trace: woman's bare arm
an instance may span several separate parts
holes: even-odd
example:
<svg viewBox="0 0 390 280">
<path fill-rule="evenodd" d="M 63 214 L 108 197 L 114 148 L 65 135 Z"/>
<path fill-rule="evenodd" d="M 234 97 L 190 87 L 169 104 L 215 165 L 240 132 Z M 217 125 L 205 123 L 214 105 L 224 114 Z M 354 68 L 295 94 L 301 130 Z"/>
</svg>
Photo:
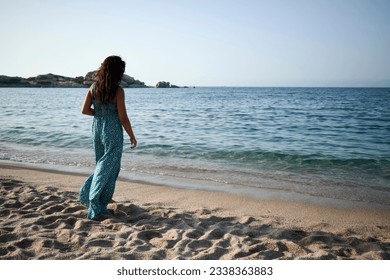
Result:
<svg viewBox="0 0 390 280">
<path fill-rule="evenodd" d="M 86 95 L 82 109 L 82 114 L 93 116 L 94 116 L 94 109 L 92 107 L 92 91 L 91 93 L 92 86 L 91 86 L 88 91 Z"/>
<path fill-rule="evenodd" d="M 123 127 L 130 138 L 131 146 L 131 148 L 135 148 L 137 144 L 136 138 L 135 138 L 130 121 L 127 114 L 125 103 L 125 95 L 123 89 L 119 86 L 118 89 L 116 97 L 116 101 L 119 119 Z"/>
</svg>

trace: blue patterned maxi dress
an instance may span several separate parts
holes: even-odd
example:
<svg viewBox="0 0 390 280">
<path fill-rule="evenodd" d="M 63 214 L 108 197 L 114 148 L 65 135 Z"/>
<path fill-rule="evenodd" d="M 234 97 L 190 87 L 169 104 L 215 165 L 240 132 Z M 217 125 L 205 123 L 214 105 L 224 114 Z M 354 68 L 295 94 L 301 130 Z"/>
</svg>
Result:
<svg viewBox="0 0 390 280">
<path fill-rule="evenodd" d="M 94 173 L 86 180 L 80 191 L 79 201 L 88 207 L 88 219 L 98 220 L 104 214 L 109 214 L 107 207 L 113 196 L 116 182 L 120 170 L 123 147 L 123 129 L 119 119 L 116 105 L 112 103 L 102 104 L 94 99 L 92 101 L 95 113 L 93 121 L 92 131 L 94 143 L 96 166 Z"/>
</svg>

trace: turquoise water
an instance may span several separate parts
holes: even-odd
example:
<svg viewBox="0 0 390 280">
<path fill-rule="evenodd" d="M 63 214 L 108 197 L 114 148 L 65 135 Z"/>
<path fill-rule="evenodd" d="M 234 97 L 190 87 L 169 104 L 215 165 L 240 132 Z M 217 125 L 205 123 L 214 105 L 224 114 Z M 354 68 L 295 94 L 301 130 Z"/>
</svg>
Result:
<svg viewBox="0 0 390 280">
<path fill-rule="evenodd" d="M 316 199 L 336 199 L 348 202 L 364 202 L 390 207 L 390 89 L 370 88 L 214 88 L 152 89 L 126 89 L 126 104 L 139 145 L 134 151 L 126 147 L 122 163 L 122 176 L 129 179 L 168 184 L 178 187 L 219 190 L 247 194 L 258 197 L 267 196 L 275 197 L 298 194 Z M 59 166 L 71 166 L 81 169 L 94 167 L 91 134 L 92 118 L 79 114 L 86 89 L 22 88 L 0 88 L 1 111 L 0 116 L 0 159 L 35 164 L 45 164 Z"/>
</svg>

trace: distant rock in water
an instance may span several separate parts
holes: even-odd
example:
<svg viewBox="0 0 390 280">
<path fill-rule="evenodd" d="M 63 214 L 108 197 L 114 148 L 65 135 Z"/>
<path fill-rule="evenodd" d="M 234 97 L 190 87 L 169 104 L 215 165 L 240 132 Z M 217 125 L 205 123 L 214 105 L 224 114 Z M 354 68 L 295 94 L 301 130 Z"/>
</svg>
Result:
<svg viewBox="0 0 390 280">
<path fill-rule="evenodd" d="M 160 81 L 156 84 L 156 88 L 179 88 L 179 86 L 173 85 L 170 84 L 170 82 Z"/>
<path fill-rule="evenodd" d="M 94 81 L 95 76 L 97 71 L 92 71 L 87 73 L 85 77 L 79 76 L 74 78 L 57 75 L 51 73 L 28 78 L 16 77 L 12 77 L 0 75 L 0 87 L 51 87 L 72 88 L 89 87 Z M 147 87 L 144 82 L 139 81 L 127 75 L 124 75 L 121 82 L 121 86 L 124 88 L 143 88 Z"/>
</svg>

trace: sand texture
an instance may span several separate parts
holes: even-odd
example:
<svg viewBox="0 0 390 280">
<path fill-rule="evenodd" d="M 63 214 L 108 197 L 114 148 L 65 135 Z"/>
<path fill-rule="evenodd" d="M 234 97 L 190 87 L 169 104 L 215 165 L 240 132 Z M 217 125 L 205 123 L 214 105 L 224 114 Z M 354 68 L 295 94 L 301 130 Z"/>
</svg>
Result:
<svg viewBox="0 0 390 280">
<path fill-rule="evenodd" d="M 165 201 L 156 201 L 144 192 L 145 202 L 142 198 L 124 199 L 120 194 L 116 204 L 110 204 L 115 216 L 103 218 L 100 222 L 86 219 L 87 209 L 77 201 L 78 193 L 53 182 L 56 174 L 28 171 L 40 178 L 40 184 L 23 181 L 15 176 L 0 175 L 1 190 L 0 203 L 0 259 L 185 259 L 358 259 L 390 259 L 390 250 L 388 212 L 381 212 L 382 216 L 373 225 L 345 227 L 311 220 L 305 226 L 290 219 L 261 213 L 256 215 L 228 215 L 235 212 L 217 208 L 198 206 L 184 207 L 183 197 L 175 197 L 182 201 L 177 207 Z M 131 183 L 121 181 L 120 185 L 130 187 Z M 57 179 L 72 176 L 62 174 Z M 171 196 L 175 196 L 176 191 L 171 190 Z M 82 181 L 81 177 L 75 181 Z M 3 168 L 2 173 L 7 173 Z M 145 189 L 150 191 L 152 187 Z"/>
</svg>

